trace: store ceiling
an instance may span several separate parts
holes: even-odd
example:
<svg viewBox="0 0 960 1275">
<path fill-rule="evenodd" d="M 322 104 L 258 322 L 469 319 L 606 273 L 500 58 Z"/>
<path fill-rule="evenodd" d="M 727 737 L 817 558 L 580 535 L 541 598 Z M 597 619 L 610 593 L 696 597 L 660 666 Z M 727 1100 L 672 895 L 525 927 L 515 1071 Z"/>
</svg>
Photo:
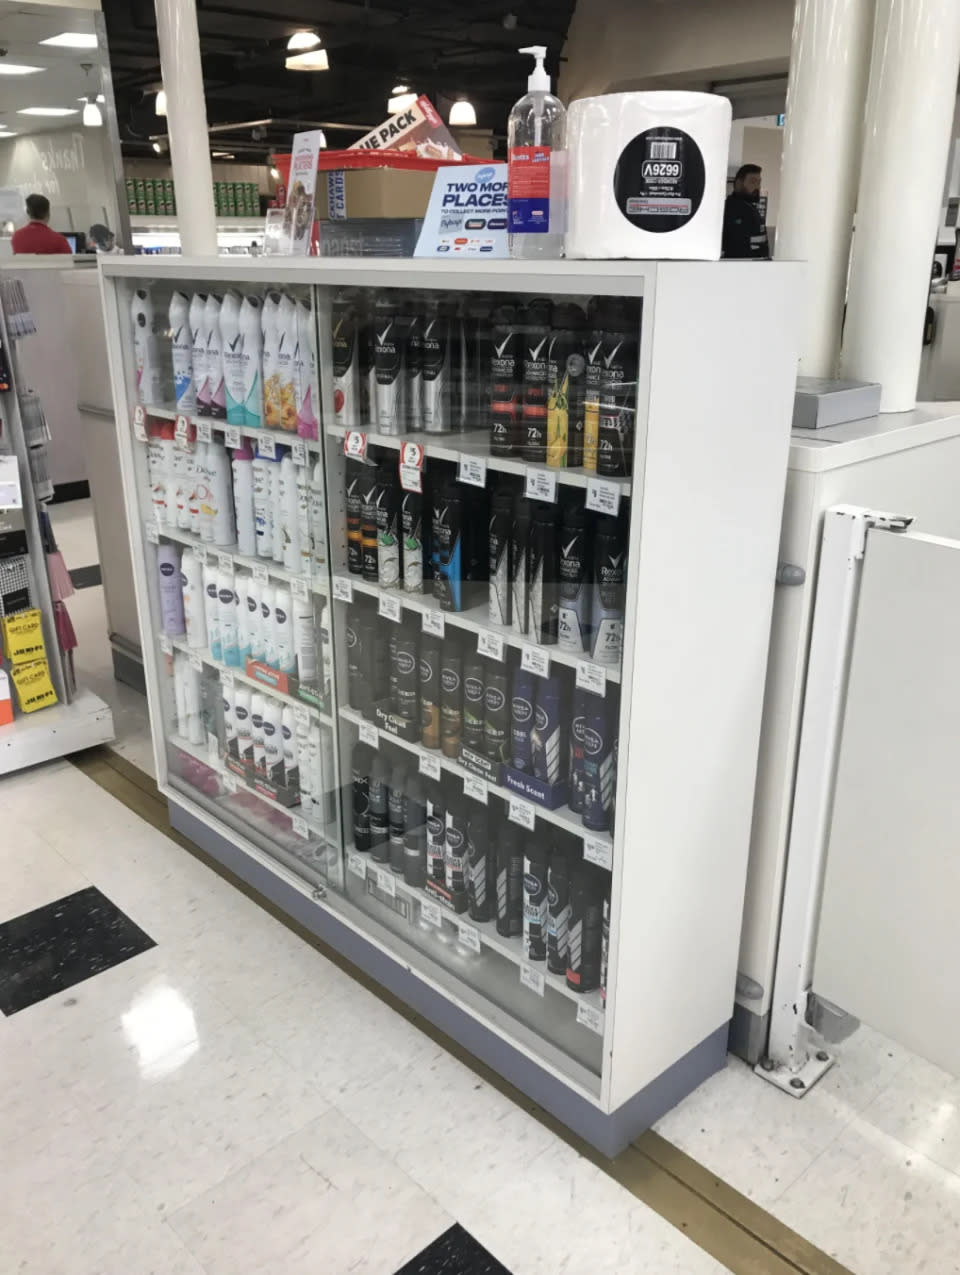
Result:
<svg viewBox="0 0 960 1275">
<path fill-rule="evenodd" d="M 25 65 L 43 68 L 38 72 L 25 75 L 0 74 L 0 125 L 7 125 L 0 132 L 19 135 L 40 132 L 75 124 L 80 128 L 82 104 L 78 99 L 87 94 L 96 95 L 100 87 L 97 49 L 74 49 L 43 45 L 39 42 L 68 30 L 90 35 L 95 33 L 94 14 L 76 9 L 31 10 L 28 6 L 0 3 L 0 66 Z M 60 117 L 26 116 L 17 113 L 26 107 L 60 107 L 77 113 Z M 85 63 L 93 66 L 88 78 L 82 68 Z"/>
<path fill-rule="evenodd" d="M 529 59 L 518 56 L 517 48 L 534 43 L 547 45 L 553 75 L 576 0 L 534 0 L 530 3 L 477 3 L 465 5 L 428 0 L 413 4 L 392 0 L 313 0 L 281 0 L 275 13 L 263 0 L 197 0 L 209 125 L 270 118 L 284 121 L 256 143 L 248 130 L 228 136 L 232 151 L 241 143 L 265 154 L 272 146 L 288 144 L 296 121 L 335 122 L 357 126 L 352 131 L 330 132 L 329 145 L 345 145 L 386 117 L 389 92 L 399 82 L 428 95 L 445 113 L 451 99 L 466 95 L 475 106 L 479 127 L 504 132 L 509 108 L 525 89 Z M 120 131 L 127 152 L 134 153 L 166 126 L 154 113 L 154 92 L 160 78 L 153 0 L 103 0 Z M 330 71 L 315 73 L 289 72 L 283 67 L 287 38 L 298 28 L 315 28 L 329 53 Z"/>
</svg>

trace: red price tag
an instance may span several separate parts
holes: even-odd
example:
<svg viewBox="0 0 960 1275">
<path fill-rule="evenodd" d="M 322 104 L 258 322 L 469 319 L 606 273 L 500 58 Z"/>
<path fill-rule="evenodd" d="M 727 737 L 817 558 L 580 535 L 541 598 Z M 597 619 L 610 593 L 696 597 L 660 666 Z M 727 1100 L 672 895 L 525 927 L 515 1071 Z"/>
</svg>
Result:
<svg viewBox="0 0 960 1275">
<path fill-rule="evenodd" d="M 421 469 L 424 461 L 424 450 L 423 446 L 415 442 L 404 442 L 401 449 L 400 464 Z"/>
<path fill-rule="evenodd" d="M 359 460 L 365 459 L 367 450 L 367 438 L 364 432 L 356 430 L 349 430 L 344 437 L 344 453 L 347 458 Z"/>
</svg>

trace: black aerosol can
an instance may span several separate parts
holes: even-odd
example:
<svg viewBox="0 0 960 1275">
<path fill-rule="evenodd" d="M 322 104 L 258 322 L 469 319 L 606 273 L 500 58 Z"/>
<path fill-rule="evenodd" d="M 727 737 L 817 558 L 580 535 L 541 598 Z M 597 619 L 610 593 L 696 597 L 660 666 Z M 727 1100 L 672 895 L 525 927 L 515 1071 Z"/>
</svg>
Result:
<svg viewBox="0 0 960 1275">
<path fill-rule="evenodd" d="M 423 318 L 418 299 L 409 300 L 405 308 L 405 339 L 403 348 L 402 373 L 404 380 L 404 401 L 406 413 L 405 423 L 407 432 L 419 432 L 423 427 L 423 393 L 422 370 L 423 342 Z"/>
<path fill-rule="evenodd" d="M 583 809 L 586 778 L 585 773 L 584 733 L 589 705 L 589 693 L 581 688 L 574 688 L 570 730 L 570 754 L 569 793 L 568 804 L 571 811 L 575 813 L 582 813 Z"/>
<path fill-rule="evenodd" d="M 347 562 L 349 574 L 361 575 L 363 570 L 362 525 L 362 496 L 366 466 L 357 461 L 347 460 L 345 464 L 345 499 L 347 530 Z"/>
<path fill-rule="evenodd" d="M 497 838 L 496 865 L 496 927 L 499 934 L 508 937 L 519 936 L 523 931 L 524 884 L 523 879 L 523 855 L 520 832 L 514 825 L 504 824 L 500 828 Z"/>
<path fill-rule="evenodd" d="M 541 961 L 546 960 L 548 916 L 548 890 L 549 850 L 536 836 L 530 835 L 524 859 L 523 950 L 525 958 L 530 961 Z"/>
<path fill-rule="evenodd" d="M 336 424 L 350 429 L 359 425 L 361 421 L 357 311 L 355 296 L 344 289 L 335 295 L 332 305 L 332 355 L 334 418 Z"/>
<path fill-rule="evenodd" d="M 548 969 L 553 973 L 566 975 L 568 969 L 570 902 L 571 883 L 570 878 L 570 861 L 568 855 L 556 849 L 550 859 L 548 874 L 548 904 L 547 959 Z"/>
<path fill-rule="evenodd" d="M 368 746 L 359 743 L 353 748 L 352 763 L 352 796 L 353 842 L 355 849 L 362 852 L 369 852 L 371 845 L 369 794 L 370 776 L 374 755 Z"/>
<path fill-rule="evenodd" d="M 529 624 L 531 636 L 540 645 L 556 645 L 558 640 L 559 592 L 559 568 L 558 511 L 555 505 L 543 502 L 535 507 L 530 531 L 529 546 L 529 575 L 530 581 L 529 604 Z"/>
<path fill-rule="evenodd" d="M 419 668 L 420 676 L 421 741 L 424 746 L 430 749 L 438 749 L 440 745 L 440 716 L 441 696 L 440 692 L 441 662 L 441 640 L 433 635 L 423 634 L 421 639 Z"/>
<path fill-rule="evenodd" d="M 601 515 L 596 522 L 593 551 L 592 620 L 593 631 L 592 654 L 594 660 L 605 665 L 619 665 L 622 656 L 627 548 L 627 519 Z"/>
<path fill-rule="evenodd" d="M 484 659 L 474 654 L 465 657 L 463 671 L 463 704 L 462 737 L 463 745 L 476 752 L 482 751 L 484 734 L 485 696 L 486 672 Z"/>
<path fill-rule="evenodd" d="M 581 862 L 573 867 L 570 884 L 569 943 L 566 981 L 569 988 L 581 994 L 600 988 L 602 952 L 602 890 L 597 868 Z"/>
<path fill-rule="evenodd" d="M 537 679 L 533 729 L 531 735 L 532 766 L 535 777 L 550 785 L 558 783 L 567 774 L 568 754 L 565 736 L 566 724 L 566 714 L 563 699 L 565 680 L 560 673 L 555 672 L 544 678 Z"/>
<path fill-rule="evenodd" d="M 530 620 L 530 536 L 533 509 L 531 501 L 519 495 L 515 500 L 512 535 L 511 567 L 513 572 L 512 587 L 512 622 L 514 631 L 524 635 L 529 632 Z"/>
<path fill-rule="evenodd" d="M 390 789 L 387 765 L 379 755 L 374 757 L 369 778 L 370 848 L 373 859 L 378 862 L 385 863 L 389 861 L 389 807 Z"/>
<path fill-rule="evenodd" d="M 487 669 L 485 692 L 484 749 L 487 758 L 493 762 L 503 762 L 506 758 L 509 746 L 510 720 L 509 681 L 507 669 L 503 663 L 491 661 Z"/>
<path fill-rule="evenodd" d="M 463 505 L 458 484 L 450 479 L 433 495 L 432 546 L 434 573 L 434 595 L 443 610 L 462 611 L 464 602 L 464 572 L 463 568 L 464 532 Z"/>
<path fill-rule="evenodd" d="M 635 439 L 638 366 L 638 335 L 636 322 L 629 307 L 617 306 L 605 337 L 599 394 L 597 473 L 606 476 L 628 476 L 632 473 Z"/>
<path fill-rule="evenodd" d="M 555 305 L 548 348 L 547 465 L 556 468 L 579 468 L 583 462 L 584 399 L 586 370 L 583 348 L 585 316 L 579 306 L 571 303 Z"/>
<path fill-rule="evenodd" d="M 488 805 L 470 801 L 468 818 L 467 887 L 467 898 L 469 915 L 474 921 L 489 921 L 493 915 L 493 871 L 490 859 L 491 852 L 490 823 Z"/>
<path fill-rule="evenodd" d="M 421 888 L 425 885 L 427 868 L 426 829 L 426 800 L 422 781 L 418 775 L 414 775 L 409 778 L 407 785 L 405 825 L 403 848 L 403 877 L 407 885 L 416 888 Z"/>
<path fill-rule="evenodd" d="M 463 661 L 461 644 L 453 637 L 448 635 L 444 638 L 441 650 L 440 691 L 440 724 L 441 748 L 445 756 L 454 758 L 459 755 L 463 726 Z"/>
<path fill-rule="evenodd" d="M 395 711 L 405 722 L 414 723 L 420 719 L 420 674 L 418 644 L 418 631 L 411 622 L 408 621 L 394 628 L 398 628 L 393 658 L 396 674 L 396 688 Z"/>
<path fill-rule="evenodd" d="M 378 468 L 377 537 L 377 559 L 378 581 L 382 588 L 397 588 L 400 582 L 401 560 L 400 500 L 401 494 L 398 469 L 395 461 L 384 460 Z"/>
<path fill-rule="evenodd" d="M 511 752 L 512 766 L 516 769 L 532 774 L 532 732 L 534 724 L 535 675 L 517 665 L 513 675 L 511 702 Z"/>
<path fill-rule="evenodd" d="M 488 543 L 489 555 L 489 619 L 492 624 L 506 626 L 511 623 L 512 611 L 512 595 L 511 574 L 513 518 L 515 494 L 512 486 L 502 482 L 493 491 L 490 506 Z"/>
<path fill-rule="evenodd" d="M 445 300 L 432 295 L 426 302 L 423 319 L 422 340 L 422 429 L 433 434 L 451 430 L 451 307 Z"/>
<path fill-rule="evenodd" d="M 391 870 L 398 875 L 402 875 L 404 866 L 404 841 L 406 830 L 408 776 L 406 767 L 402 764 L 398 764 L 392 769 L 388 802 L 389 858 Z"/>
<path fill-rule="evenodd" d="M 519 442 L 522 395 L 521 362 L 520 358 L 522 335 L 520 330 L 516 308 L 512 305 L 501 305 L 494 313 L 490 336 L 490 451 L 493 456 L 511 456 L 519 453 Z"/>
<path fill-rule="evenodd" d="M 446 802 L 444 788 L 440 782 L 434 780 L 428 784 L 425 795 L 426 813 L 426 870 L 428 878 L 440 884 L 445 884 Z"/>
<path fill-rule="evenodd" d="M 611 896 L 608 887 L 603 895 L 601 930 L 601 999 L 604 1006 L 606 1006 L 606 1000 L 609 946 Z"/>
<path fill-rule="evenodd" d="M 402 562 L 403 584 L 404 592 L 418 594 L 424 592 L 423 565 L 424 554 L 423 531 L 423 495 L 419 492 L 404 491 L 401 500 Z"/>
<path fill-rule="evenodd" d="M 610 829 L 615 787 L 615 770 L 612 731 L 613 716 L 609 708 L 608 698 L 588 693 L 588 708 L 585 719 L 583 735 L 584 747 L 584 785 L 582 819 L 585 827 L 598 832 Z"/>
<path fill-rule="evenodd" d="M 378 580 L 378 506 L 381 492 L 379 468 L 370 466 L 363 466 L 361 478 L 361 527 L 362 573 L 364 580 L 375 584 Z"/>
<path fill-rule="evenodd" d="M 530 303 L 523 328 L 522 367 L 523 392 L 522 413 L 522 455 L 528 461 L 542 463 L 546 462 L 548 410 L 548 348 L 550 336 L 551 306 L 549 301 L 537 299 Z"/>
<path fill-rule="evenodd" d="M 466 887 L 468 838 L 468 814 L 467 801 L 452 788 L 447 795 L 445 841 L 445 888 L 452 893 L 464 892 Z"/>
<path fill-rule="evenodd" d="M 376 429 L 379 433 L 397 435 L 403 433 L 405 412 L 403 367 L 405 342 L 405 322 L 400 310 L 400 301 L 395 293 L 386 293 L 377 299 L 374 318 L 374 362 L 376 382 Z"/>
<path fill-rule="evenodd" d="M 558 645 L 563 649 L 579 653 L 589 649 L 591 636 L 591 579 L 592 557 L 589 533 L 590 525 L 583 498 L 575 498 L 564 504 L 561 515 L 559 538 L 559 567 Z"/>
</svg>

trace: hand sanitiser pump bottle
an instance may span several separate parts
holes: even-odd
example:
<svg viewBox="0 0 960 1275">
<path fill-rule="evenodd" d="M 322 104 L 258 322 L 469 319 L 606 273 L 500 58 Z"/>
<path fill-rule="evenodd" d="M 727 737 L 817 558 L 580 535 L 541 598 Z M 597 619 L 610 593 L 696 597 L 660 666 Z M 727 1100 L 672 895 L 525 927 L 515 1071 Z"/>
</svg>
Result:
<svg viewBox="0 0 960 1275">
<path fill-rule="evenodd" d="M 566 214 L 566 111 L 561 101 L 550 92 L 550 79 L 543 65 L 547 50 L 540 45 L 519 50 L 536 58 L 534 70 L 528 79 L 528 91 L 513 107 L 508 120 L 508 220 L 510 257 L 523 259 L 556 259 L 563 255 Z"/>
</svg>

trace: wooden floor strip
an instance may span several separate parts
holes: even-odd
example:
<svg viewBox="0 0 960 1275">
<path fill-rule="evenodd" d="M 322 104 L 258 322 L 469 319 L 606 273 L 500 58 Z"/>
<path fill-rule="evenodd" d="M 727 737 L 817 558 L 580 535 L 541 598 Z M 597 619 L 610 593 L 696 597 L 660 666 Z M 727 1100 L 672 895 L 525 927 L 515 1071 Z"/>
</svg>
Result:
<svg viewBox="0 0 960 1275">
<path fill-rule="evenodd" d="M 260 895 L 170 826 L 167 803 L 151 777 L 106 746 L 71 755 L 69 760 L 116 799 L 201 860 L 464 1063 L 478 1075 L 524 1109 L 736 1275 L 851 1275 L 851 1272 L 651 1129 L 613 1160 L 604 1157 L 539 1106 L 332 949 Z"/>
</svg>

